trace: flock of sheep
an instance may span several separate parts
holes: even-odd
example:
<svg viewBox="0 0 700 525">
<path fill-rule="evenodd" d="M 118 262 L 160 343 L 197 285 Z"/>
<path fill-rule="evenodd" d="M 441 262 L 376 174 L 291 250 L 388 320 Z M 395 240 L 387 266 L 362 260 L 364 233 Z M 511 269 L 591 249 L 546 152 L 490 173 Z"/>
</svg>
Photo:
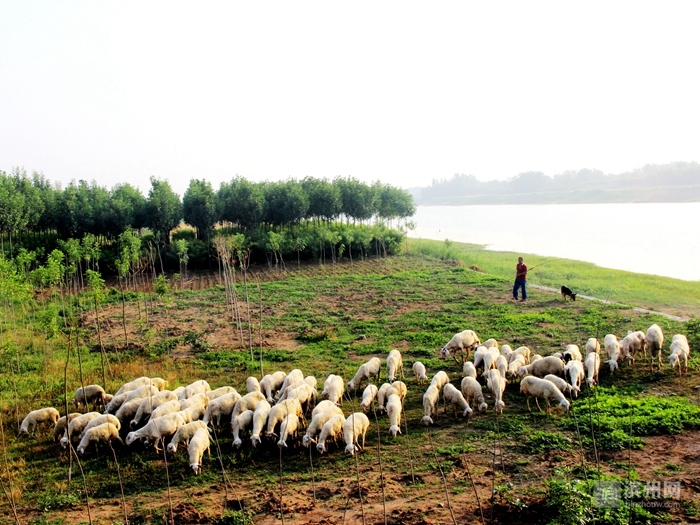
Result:
<svg viewBox="0 0 700 525">
<path fill-rule="evenodd" d="M 31 411 L 21 423 L 20 433 L 27 434 L 41 424 L 54 424 L 54 440 L 82 455 L 92 446 L 116 441 L 128 446 L 138 442 L 156 449 L 168 439 L 167 451 L 174 455 L 181 444 L 187 446 L 190 464 L 195 474 L 201 473 L 203 453 L 210 450 L 211 433 L 230 423 L 235 448 L 242 447 L 244 434 L 249 433 L 251 446 L 255 447 L 265 440 L 277 443 L 281 450 L 296 442 L 308 447 L 314 444 L 320 454 L 327 452 L 329 444 L 344 440 L 346 452 L 352 454 L 363 449 L 370 422 L 366 413 L 373 409 L 388 416 L 390 435 L 400 434 L 403 403 L 408 391 L 404 381 L 402 356 L 398 350 L 391 350 L 386 359 L 387 382 L 378 387 L 370 382 L 375 377 L 378 383 L 383 362 L 375 356 L 360 366 L 352 380 L 345 384 L 341 376 L 330 374 L 324 382 L 320 402 L 316 379 L 296 369 L 287 374 L 279 371 L 261 378 L 248 377 L 245 386 L 247 393 L 241 396 L 231 385 L 212 390 L 205 379 L 171 391 L 167 390 L 168 382 L 160 378 L 141 377 L 123 385 L 114 395 L 107 394 L 100 385 L 91 385 L 77 388 L 73 402 L 78 410 L 90 404 L 103 407 L 104 412 L 72 413 L 62 417 L 54 407 Z M 478 376 L 479 369 L 493 398 L 495 412 L 504 411 L 503 395 L 508 381 L 520 379 L 520 392 L 525 394 L 529 410 L 529 397 L 534 397 L 540 410 L 539 399 L 545 400 L 548 412 L 552 402 L 568 412 L 570 404 L 565 395 L 577 396 L 585 377 L 589 386 L 596 384 L 601 361 L 601 346 L 595 338 L 587 340 L 585 361 L 577 345 L 569 344 L 563 352 L 544 358 L 524 346 L 514 349 L 491 338 L 482 344 L 474 331 L 466 330 L 455 335 L 440 351 L 442 358 L 461 356 L 463 375 L 459 389 L 450 383 L 450 378 L 445 371 L 436 372 L 423 396 L 424 415 L 421 422 L 426 425 L 433 424 L 441 392 L 444 402 L 452 405 L 455 416 L 468 417 L 475 409 L 481 413 L 488 408 Z M 637 355 L 650 351 L 652 365 L 661 365 L 663 338 L 662 330 L 654 324 L 645 332 L 631 332 L 619 342 L 614 334 L 605 335 L 604 344 L 611 373 L 624 361 L 634 362 Z M 689 348 L 685 335 L 674 335 L 670 348 L 670 365 L 686 371 Z M 343 397 L 353 395 L 366 380 L 367 384 L 362 394 L 361 410 L 346 417 L 342 409 Z M 425 366 L 417 360 L 412 366 L 417 385 L 423 385 L 428 379 Z M 466 360 L 474 350 L 473 361 Z"/>
</svg>

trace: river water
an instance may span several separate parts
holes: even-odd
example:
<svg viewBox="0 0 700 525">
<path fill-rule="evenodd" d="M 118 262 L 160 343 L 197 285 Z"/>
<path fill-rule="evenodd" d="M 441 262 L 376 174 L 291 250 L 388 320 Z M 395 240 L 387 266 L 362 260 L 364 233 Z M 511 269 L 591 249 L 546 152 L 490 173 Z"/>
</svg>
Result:
<svg viewBox="0 0 700 525">
<path fill-rule="evenodd" d="M 408 232 L 410 237 L 464 242 L 485 245 L 487 249 L 565 258 L 590 262 L 603 267 L 696 281 L 700 279 L 700 203 L 617 203 L 613 204 L 428 206 L 419 206 L 413 219 L 417 229 Z"/>
</svg>

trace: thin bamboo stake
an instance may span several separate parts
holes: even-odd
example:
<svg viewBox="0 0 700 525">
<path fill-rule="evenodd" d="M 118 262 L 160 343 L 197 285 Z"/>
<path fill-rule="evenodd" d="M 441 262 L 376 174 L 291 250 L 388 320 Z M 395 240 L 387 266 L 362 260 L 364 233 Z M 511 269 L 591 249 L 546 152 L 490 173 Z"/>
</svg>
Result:
<svg viewBox="0 0 700 525">
<path fill-rule="evenodd" d="M 452 519 L 453 525 L 457 525 L 456 521 L 451 504 L 449 499 L 449 495 L 447 487 L 446 477 L 438 459 L 437 454 L 436 448 L 434 444 L 430 430 L 428 428 L 427 432 L 429 439 L 430 444 L 433 451 L 433 454 L 443 482 L 444 490 L 449 511 Z"/>
<path fill-rule="evenodd" d="M 116 454 L 110 440 L 108 443 L 113 454 L 115 464 L 117 471 L 120 488 L 123 509 L 124 511 L 125 525 L 129 524 L 128 520 L 128 516 L 125 498 L 123 484 L 119 467 L 117 459 Z"/>
<path fill-rule="evenodd" d="M 76 462 L 79 468 L 81 475 L 83 483 L 88 515 L 89 524 L 92 525 L 91 510 L 88 491 L 87 486 L 85 475 L 80 461 L 70 439 L 68 439 L 69 453 L 75 456 Z"/>
<path fill-rule="evenodd" d="M 0 433 L 2 437 L 3 455 L 6 474 L 8 479 L 9 491 L 5 489 L 4 481 L 2 484 L 2 488 L 7 498 L 13 513 L 14 518 L 17 525 L 20 523 L 17 515 L 16 506 L 14 499 L 12 484 L 12 480 L 9 468 L 5 438 L 3 421 L 2 420 L 2 416 L 0 413 Z"/>
<path fill-rule="evenodd" d="M 373 411 L 375 419 L 377 430 L 377 450 L 380 472 L 380 482 L 382 493 L 382 500 L 383 510 L 384 524 L 387 525 L 388 521 L 386 507 L 385 482 L 384 483 L 383 467 L 381 459 L 381 440 L 380 429 L 377 416 L 376 407 L 373 406 Z"/>
<path fill-rule="evenodd" d="M 166 451 L 165 438 L 161 438 L 166 474 L 167 491 L 169 507 L 170 517 L 170 524 L 175 525 L 174 518 L 173 506 L 172 502 L 170 482 L 169 474 L 169 470 Z"/>
</svg>

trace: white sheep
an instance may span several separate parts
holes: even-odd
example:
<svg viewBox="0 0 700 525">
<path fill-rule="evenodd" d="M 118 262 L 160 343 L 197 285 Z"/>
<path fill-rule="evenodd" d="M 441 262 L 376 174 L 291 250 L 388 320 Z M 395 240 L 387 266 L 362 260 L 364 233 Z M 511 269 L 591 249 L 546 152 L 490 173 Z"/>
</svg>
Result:
<svg viewBox="0 0 700 525">
<path fill-rule="evenodd" d="M 604 362 L 609 365 L 611 374 L 613 374 L 615 370 L 619 368 L 618 364 L 617 362 L 620 356 L 620 350 L 619 343 L 616 336 L 613 334 L 607 334 L 604 339 L 604 347 L 606 352 L 608 356 L 608 360 Z"/>
<path fill-rule="evenodd" d="M 476 348 L 473 358 L 473 362 L 475 369 L 483 367 L 483 359 L 485 354 L 489 349 L 483 345 Z"/>
<path fill-rule="evenodd" d="M 498 350 L 499 349 L 499 345 L 496 339 L 492 338 L 490 338 L 485 341 L 481 344 L 487 348 L 494 348 Z"/>
<path fill-rule="evenodd" d="M 335 414 L 325 422 L 321 430 L 316 446 L 317 450 L 322 454 L 327 451 L 326 442 L 330 440 L 334 442 L 342 435 L 344 425 L 346 418 L 341 414 Z"/>
<path fill-rule="evenodd" d="M 180 410 L 184 410 L 190 407 L 195 406 L 199 406 L 205 409 L 209 403 L 209 399 L 206 395 L 206 393 L 198 393 L 186 399 L 180 399 Z M 226 395 L 234 394 L 238 395 L 234 388 L 234 391 L 228 394 L 223 394 Z"/>
<path fill-rule="evenodd" d="M 96 449 L 99 442 L 103 442 L 111 444 L 113 441 L 117 441 L 123 445 L 123 441 L 119 435 L 119 428 L 113 424 L 108 422 L 105 422 L 89 428 L 84 433 L 77 448 L 78 454 L 83 455 L 87 449 L 91 444 L 95 444 Z M 112 414 L 110 417 L 114 417 Z"/>
<path fill-rule="evenodd" d="M 535 353 L 537 354 L 532 355 L 530 360 L 530 364 L 531 364 L 541 359 L 543 359 L 543 356 L 539 354 Z M 559 352 L 558 354 L 554 354 L 553 357 L 556 357 L 561 360 L 562 358 L 562 356 Z"/>
<path fill-rule="evenodd" d="M 147 385 L 151 385 L 151 381 L 149 377 L 143 376 L 132 381 L 124 384 L 120 387 L 114 395 L 118 396 L 123 393 L 127 393 L 132 391 L 142 386 Z"/>
<path fill-rule="evenodd" d="M 579 349 L 578 345 L 572 344 L 567 345 L 565 350 L 562 354 L 562 359 L 565 363 L 571 360 L 577 360 L 582 361 L 583 359 L 582 355 Z"/>
<path fill-rule="evenodd" d="M 514 359 L 516 359 L 518 355 L 522 355 L 524 357 L 526 366 L 531 363 L 530 355 L 531 357 L 531 351 L 527 346 L 522 346 L 513 351 L 513 352 L 509 357 L 509 363 L 512 363 Z"/>
<path fill-rule="evenodd" d="M 318 394 L 316 389 L 304 381 L 302 384 L 298 385 L 291 389 L 286 390 L 284 398 L 289 399 L 295 398 L 298 399 L 304 409 L 305 413 L 307 413 L 310 407 L 316 402 Z"/>
<path fill-rule="evenodd" d="M 387 414 L 390 420 L 390 424 L 389 433 L 396 438 L 397 433 L 401 435 L 400 425 L 401 421 L 402 405 L 400 397 L 395 394 L 390 394 L 388 398 L 386 405 Z"/>
<path fill-rule="evenodd" d="M 525 356 L 520 354 L 514 357 L 509 363 L 507 372 L 506 377 L 513 378 L 518 377 L 518 370 L 522 367 L 527 365 L 526 361 Z"/>
<path fill-rule="evenodd" d="M 495 367 L 500 354 L 497 347 L 487 347 L 485 352 L 483 352 L 482 356 L 483 362 L 483 366 L 484 370 L 481 377 L 487 377 L 490 370 Z"/>
<path fill-rule="evenodd" d="M 566 365 L 564 369 L 564 376 L 569 378 L 569 382 L 573 389 L 573 393 L 574 397 L 577 397 L 579 392 L 585 375 L 585 371 L 583 363 L 577 359 L 571 359 Z"/>
<path fill-rule="evenodd" d="M 378 381 L 381 370 L 381 361 L 378 357 L 374 357 L 362 364 L 358 369 L 352 380 L 347 383 L 347 391 L 350 392 L 361 386 L 362 381 L 368 380 L 372 377 L 376 377 Z"/>
<path fill-rule="evenodd" d="M 363 412 L 368 412 L 374 401 L 376 397 L 378 392 L 378 388 L 374 384 L 370 384 L 363 390 L 362 401 L 360 407 Z"/>
<path fill-rule="evenodd" d="M 246 380 L 246 390 L 248 393 L 257 392 L 261 392 L 261 389 L 259 381 L 253 376 L 249 376 Z"/>
<path fill-rule="evenodd" d="M 167 451 L 172 454 L 175 454 L 179 445 L 183 443 L 187 446 L 190 440 L 198 429 L 207 429 L 207 425 L 203 421 L 195 420 L 178 428 L 167 447 Z"/>
<path fill-rule="evenodd" d="M 681 334 L 677 334 L 673 336 L 670 347 L 671 352 L 670 357 L 670 365 L 673 369 L 677 364 L 679 367 L 679 374 L 682 375 L 683 365 L 687 373 L 688 368 L 688 358 L 690 351 L 689 345 L 686 336 Z M 681 365 L 681 359 L 685 362 Z"/>
<path fill-rule="evenodd" d="M 650 365 L 652 372 L 654 365 L 654 361 L 657 361 L 660 370 L 662 362 L 662 350 L 664 338 L 661 328 L 657 324 L 652 324 L 647 331 L 645 340 L 651 356 Z"/>
<path fill-rule="evenodd" d="M 462 393 L 466 401 L 471 405 L 477 406 L 478 412 L 483 412 L 487 410 L 488 406 L 483 395 L 482 387 L 474 377 L 467 376 L 463 378 L 460 387 Z"/>
<path fill-rule="evenodd" d="M 254 412 L 253 410 L 248 409 L 231 418 L 231 426 L 233 438 L 232 446 L 237 448 L 242 445 L 242 441 L 240 437 L 241 432 L 244 431 L 251 426 L 253 420 Z M 267 401 L 263 399 L 263 401 Z"/>
<path fill-rule="evenodd" d="M 494 409 L 497 413 L 502 413 L 505 407 L 502 397 L 506 387 L 506 380 L 501 375 L 498 369 L 494 369 L 489 372 L 487 380 L 487 386 L 493 395 L 495 400 Z"/>
<path fill-rule="evenodd" d="M 405 398 L 407 394 L 407 387 L 405 383 L 401 381 L 396 381 L 391 384 L 390 388 L 386 390 L 387 399 L 390 395 L 394 394 L 398 395 L 402 402 Z"/>
<path fill-rule="evenodd" d="M 469 361 L 466 361 L 463 365 L 463 377 L 471 377 L 476 378 L 477 376 L 477 372 L 475 367 L 473 363 Z"/>
<path fill-rule="evenodd" d="M 275 432 L 277 425 L 281 423 L 287 415 L 291 413 L 296 414 L 299 418 L 303 418 L 303 412 L 299 399 L 293 398 L 291 399 L 287 399 L 273 406 L 270 411 L 268 416 L 267 425 L 266 436 L 276 439 L 278 436 Z"/>
<path fill-rule="evenodd" d="M 389 354 L 387 358 L 387 375 L 389 383 L 393 383 L 399 375 L 402 379 L 404 378 L 403 363 L 401 354 L 397 349 L 392 349 Z"/>
<path fill-rule="evenodd" d="M 121 393 L 121 394 L 113 396 L 112 400 L 108 402 L 105 408 L 104 412 L 111 414 L 116 414 L 117 410 L 121 407 L 127 397 L 127 393 Z"/>
<path fill-rule="evenodd" d="M 597 384 L 600 365 L 601 363 L 599 354 L 596 352 L 589 352 L 584 362 L 584 366 L 587 373 L 587 377 L 586 381 L 588 386 L 590 387 Z"/>
<path fill-rule="evenodd" d="M 266 423 L 271 409 L 271 405 L 266 399 L 258 403 L 253 415 L 253 429 L 251 435 L 251 442 L 254 447 L 261 442 L 260 434 Z"/>
<path fill-rule="evenodd" d="M 216 398 L 229 393 L 236 392 L 236 389 L 230 386 L 223 386 L 216 389 L 204 393 L 209 400 L 210 401 Z"/>
<path fill-rule="evenodd" d="M 304 377 L 303 372 L 299 369 L 294 369 L 285 377 L 277 395 L 274 398 L 278 400 L 281 399 L 287 389 L 291 387 L 292 388 L 296 385 L 300 384 L 304 381 Z"/>
<path fill-rule="evenodd" d="M 312 417 L 316 416 L 317 414 L 325 411 L 331 408 L 339 408 L 334 402 L 327 400 L 323 400 L 318 403 L 312 412 Z"/>
<path fill-rule="evenodd" d="M 238 393 L 234 392 L 219 397 L 209 402 L 203 418 L 204 423 L 208 423 L 211 421 L 212 425 L 219 427 L 227 421 L 230 421 L 234 408 L 239 399 L 242 399 Z"/>
<path fill-rule="evenodd" d="M 103 414 L 99 416 L 90 420 L 86 426 L 83 429 L 79 437 L 82 438 L 88 430 L 94 427 L 105 423 L 109 423 L 116 427 L 118 431 L 121 429 L 121 424 L 119 420 L 114 415 L 108 414 Z"/>
<path fill-rule="evenodd" d="M 641 331 L 630 331 L 626 334 L 637 341 L 632 346 L 632 350 L 633 354 L 642 353 L 646 358 L 646 336 L 645 332 Z"/>
<path fill-rule="evenodd" d="M 67 430 L 63 437 L 61 438 L 60 443 L 63 447 L 68 447 L 69 440 L 72 443 L 77 441 L 80 435 L 89 422 L 93 419 L 100 416 L 101 414 L 97 412 L 89 412 L 71 420 L 67 426 Z"/>
<path fill-rule="evenodd" d="M 379 389 L 377 395 L 377 412 L 381 413 L 385 411 L 385 403 L 387 396 L 387 391 L 391 388 L 391 384 L 387 383 L 383 383 Z"/>
<path fill-rule="evenodd" d="M 355 451 L 363 450 L 365 445 L 365 436 L 370 424 L 368 417 L 364 413 L 356 412 L 347 417 L 343 425 L 343 430 L 344 440 L 346 445 L 345 452 L 354 455 Z M 359 438 L 362 437 L 362 446 L 359 445 Z"/>
<path fill-rule="evenodd" d="M 143 399 L 141 398 L 137 398 L 126 402 L 124 402 L 116 412 L 115 415 L 120 421 L 123 427 L 129 428 L 130 422 L 133 418 L 137 412 L 140 406 Z"/>
<path fill-rule="evenodd" d="M 178 428 L 186 424 L 182 416 L 178 413 L 170 413 L 155 419 L 151 419 L 145 426 L 138 430 L 128 433 L 126 439 L 126 446 L 131 445 L 136 439 L 143 439 L 148 446 L 152 441 L 156 452 L 160 452 L 159 444 L 160 440 L 174 435 Z"/>
<path fill-rule="evenodd" d="M 442 371 L 438 371 L 433 377 L 430 383 L 435 386 L 440 390 L 450 381 L 448 376 L 446 372 Z"/>
<path fill-rule="evenodd" d="M 304 378 L 304 382 L 310 386 L 315 390 L 317 390 L 317 383 L 318 385 L 317 379 L 313 376 L 307 376 Z"/>
<path fill-rule="evenodd" d="M 184 390 L 185 388 L 184 386 L 180 386 L 171 391 L 178 397 L 178 400 L 180 395 Z"/>
<path fill-rule="evenodd" d="M 542 378 L 555 384 L 560 391 L 565 394 L 573 392 L 574 387 L 568 383 L 562 378 L 555 375 L 549 374 Z"/>
<path fill-rule="evenodd" d="M 199 475 L 202 471 L 202 463 L 204 452 L 210 453 L 210 442 L 208 430 L 200 428 L 196 430 L 189 443 L 188 450 L 189 461 L 195 475 Z"/>
<path fill-rule="evenodd" d="M 176 401 L 179 408 L 179 402 L 176 395 L 169 391 L 165 390 L 153 396 L 143 399 L 130 425 L 132 429 L 137 427 L 141 422 L 143 420 L 148 418 L 154 410 L 163 404 L 172 401 Z"/>
<path fill-rule="evenodd" d="M 439 399 L 440 391 L 436 386 L 431 384 L 427 389 L 423 396 L 424 415 L 421 420 L 422 423 L 427 426 L 434 423 L 433 416 L 436 420 L 438 413 L 437 406 Z"/>
<path fill-rule="evenodd" d="M 549 414 L 550 402 L 553 401 L 558 402 L 560 407 L 562 407 L 566 414 L 569 410 L 570 406 L 569 402 L 555 384 L 549 381 L 532 376 L 529 376 L 522 379 L 520 385 L 520 392 L 526 395 L 526 402 L 529 410 L 531 411 L 529 404 L 529 396 L 535 397 L 538 408 L 542 411 L 537 398 L 545 399 L 547 406 L 547 411 Z"/>
<path fill-rule="evenodd" d="M 521 366 L 518 370 L 518 376 L 522 377 L 528 374 L 541 378 L 548 374 L 562 375 L 564 367 L 564 362 L 559 358 L 552 356 L 548 356 L 533 362 L 529 365 Z"/>
<path fill-rule="evenodd" d="M 472 410 L 461 391 L 456 388 L 452 384 L 448 383 L 443 389 L 443 394 L 446 400 L 452 404 L 455 418 L 457 415 L 457 408 L 461 411 L 462 418 L 471 415 Z"/>
<path fill-rule="evenodd" d="M 147 397 L 154 396 L 160 392 L 157 387 L 150 385 L 144 385 L 133 390 L 127 393 L 127 395 L 123 403 L 127 403 L 135 399 L 142 399 Z"/>
<path fill-rule="evenodd" d="M 171 400 L 164 403 L 155 408 L 151 413 L 149 419 L 155 419 L 163 416 L 167 414 L 172 413 L 178 412 L 182 410 L 180 401 L 176 399 L 175 400 Z M 136 428 L 132 421 L 129 428 Z"/>
<path fill-rule="evenodd" d="M 588 354 L 592 352 L 599 354 L 600 354 L 601 350 L 601 346 L 599 342 L 596 338 L 589 338 L 587 341 L 585 348 L 586 353 Z"/>
<path fill-rule="evenodd" d="M 507 373 L 508 369 L 508 361 L 506 357 L 502 355 L 500 355 L 497 360 L 496 363 L 496 367 L 499 371 L 500 372 L 502 377 L 506 378 Z"/>
<path fill-rule="evenodd" d="M 302 445 L 308 448 L 311 443 L 316 443 L 316 437 L 321 431 L 325 423 L 332 417 L 338 414 L 342 415 L 344 417 L 342 410 L 337 405 L 333 404 L 328 408 L 313 415 L 306 432 L 302 439 Z"/>
<path fill-rule="evenodd" d="M 259 402 L 265 400 L 265 396 L 259 391 L 254 390 L 241 397 L 234 393 L 227 394 L 234 397 L 239 396 L 234 403 L 233 409 L 230 414 L 231 418 L 238 416 L 241 413 L 247 410 L 255 411 L 256 408 Z"/>
<path fill-rule="evenodd" d="M 260 384 L 261 390 L 265 395 L 268 403 L 272 404 L 275 401 L 273 396 L 277 390 L 281 387 L 285 379 L 286 375 L 283 371 L 278 371 L 274 373 L 266 375 L 261 379 Z"/>
<path fill-rule="evenodd" d="M 99 405 L 106 406 L 105 397 L 106 393 L 100 385 L 92 384 L 76 389 L 73 402 L 77 410 L 80 410 L 83 405 L 87 407 L 90 402 L 95 406 Z"/>
<path fill-rule="evenodd" d="M 59 442 L 61 437 L 65 432 L 68 423 L 77 417 L 81 415 L 80 413 L 69 413 L 68 417 L 64 416 L 60 417 L 57 421 L 54 428 L 53 437 L 53 442 Z"/>
<path fill-rule="evenodd" d="M 500 349 L 500 352 L 502 356 L 506 357 L 507 360 L 512 353 L 514 352 L 510 345 L 506 344 L 503 344 Z"/>
<path fill-rule="evenodd" d="M 22 422 L 20 428 L 20 434 L 29 434 L 30 429 L 35 431 L 38 425 L 43 425 L 50 424 L 55 426 L 60 418 L 59 411 L 52 407 L 48 407 L 39 409 L 29 412 Z"/>
<path fill-rule="evenodd" d="M 330 374 L 324 383 L 324 389 L 323 387 L 322 397 L 326 397 L 337 404 L 342 405 L 342 398 L 344 390 L 344 382 L 342 377 L 332 374 Z"/>
<path fill-rule="evenodd" d="M 296 437 L 297 431 L 300 425 L 299 417 L 295 414 L 291 413 L 286 416 L 282 422 L 280 426 L 280 437 L 277 443 L 279 448 L 288 448 L 287 441 L 290 437 Z"/>
<path fill-rule="evenodd" d="M 196 394 L 202 393 L 203 395 L 212 390 L 209 384 L 206 380 L 198 380 L 186 386 L 182 392 L 178 396 L 181 401 L 192 397 Z"/>
<path fill-rule="evenodd" d="M 415 361 L 412 366 L 412 369 L 414 373 L 415 378 L 419 385 L 423 385 L 427 378 L 427 371 L 425 365 L 419 361 Z"/>
<path fill-rule="evenodd" d="M 468 359 L 469 355 L 469 351 L 473 350 L 481 344 L 477 335 L 473 330 L 465 330 L 465 331 L 455 334 L 447 344 L 440 350 L 440 354 L 443 359 L 452 355 L 456 361 L 457 359 L 457 353 L 461 353 L 461 363 Z"/>
</svg>

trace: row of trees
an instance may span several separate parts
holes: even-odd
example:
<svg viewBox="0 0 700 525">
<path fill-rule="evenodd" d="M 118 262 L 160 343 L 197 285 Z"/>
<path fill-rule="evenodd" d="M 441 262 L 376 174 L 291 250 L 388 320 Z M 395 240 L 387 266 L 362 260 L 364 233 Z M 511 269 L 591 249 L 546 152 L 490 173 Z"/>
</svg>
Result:
<svg viewBox="0 0 700 525">
<path fill-rule="evenodd" d="M 415 211 L 413 199 L 406 191 L 378 182 L 368 185 L 352 178 L 290 180 L 279 182 L 251 182 L 240 176 L 223 184 L 216 192 L 209 181 L 193 178 L 182 199 L 172 189 L 168 181 L 151 178 L 151 188 L 146 198 L 137 188 L 127 184 L 118 184 L 110 190 L 94 182 L 74 181 L 64 188 L 52 184 L 41 174 L 35 173 L 30 177 L 22 169 L 14 169 L 10 174 L 0 171 L 0 232 L 3 242 L 25 232 L 56 232 L 61 239 L 82 238 L 86 233 L 114 240 L 129 227 L 137 229 L 147 227 L 168 244 L 170 231 L 183 221 L 195 228 L 197 238 L 208 241 L 215 224 L 223 221 L 246 229 L 262 225 L 275 228 L 294 225 L 306 220 L 331 221 L 343 218 L 347 221 L 390 220 L 410 217 Z"/>
</svg>

